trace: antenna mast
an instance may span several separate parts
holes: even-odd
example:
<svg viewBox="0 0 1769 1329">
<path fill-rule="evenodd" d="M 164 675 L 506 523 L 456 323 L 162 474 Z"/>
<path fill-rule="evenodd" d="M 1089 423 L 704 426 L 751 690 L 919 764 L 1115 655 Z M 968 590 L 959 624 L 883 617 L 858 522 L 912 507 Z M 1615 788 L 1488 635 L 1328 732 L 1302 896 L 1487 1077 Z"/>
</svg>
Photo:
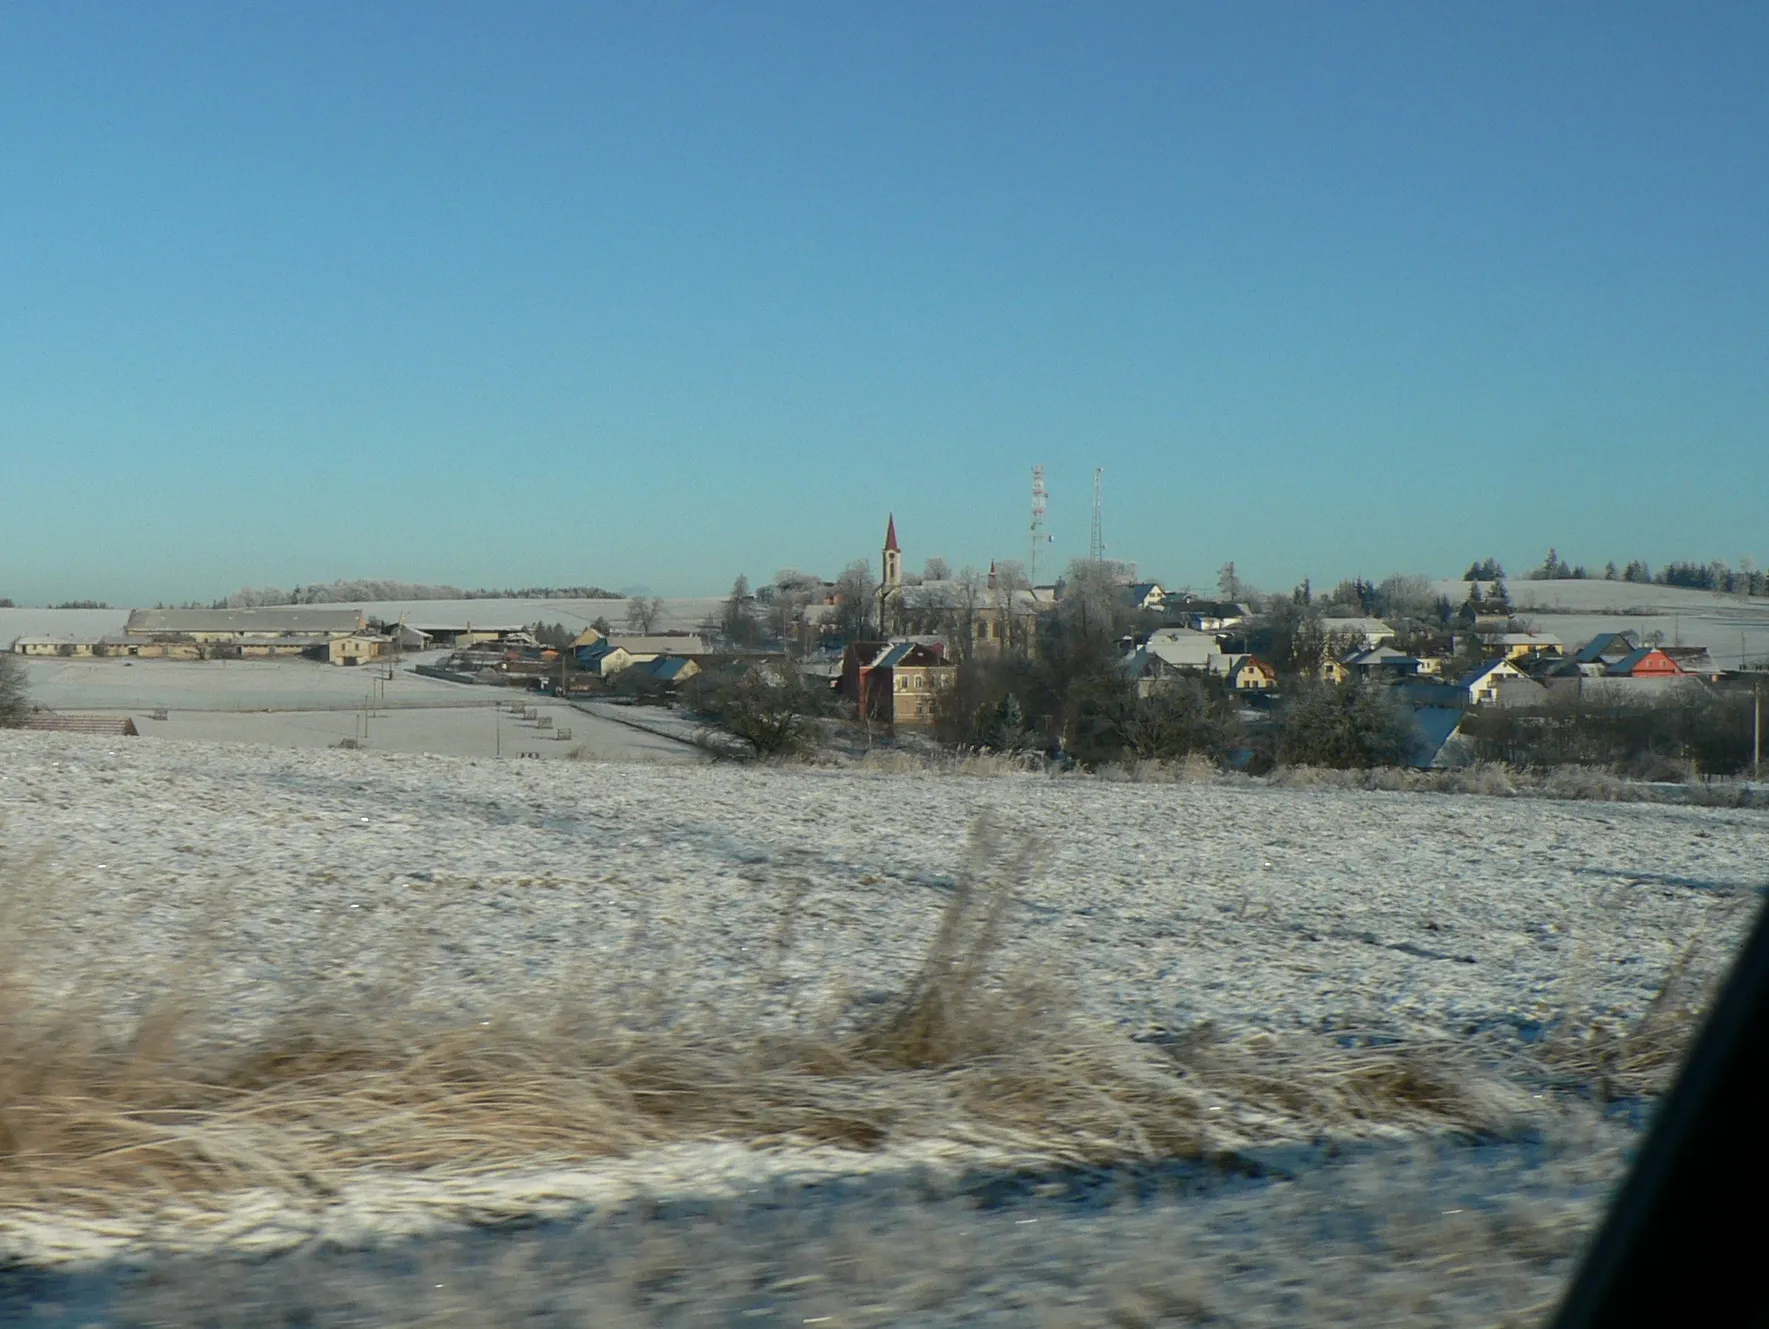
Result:
<svg viewBox="0 0 1769 1329">
<path fill-rule="evenodd" d="M 1089 561 L 1097 563 L 1103 562 L 1106 547 L 1103 537 L 1103 508 L 1102 487 L 1103 467 L 1096 467 L 1094 474 L 1094 487 L 1092 525 L 1089 552 Z"/>
<path fill-rule="evenodd" d="M 1032 584 L 1037 585 L 1037 564 L 1040 544 L 1051 542 L 1052 537 L 1044 532 L 1047 510 L 1047 492 L 1043 464 L 1037 464 L 1033 468 L 1030 534 L 1030 556 L 1028 566 L 1028 579 Z"/>
</svg>

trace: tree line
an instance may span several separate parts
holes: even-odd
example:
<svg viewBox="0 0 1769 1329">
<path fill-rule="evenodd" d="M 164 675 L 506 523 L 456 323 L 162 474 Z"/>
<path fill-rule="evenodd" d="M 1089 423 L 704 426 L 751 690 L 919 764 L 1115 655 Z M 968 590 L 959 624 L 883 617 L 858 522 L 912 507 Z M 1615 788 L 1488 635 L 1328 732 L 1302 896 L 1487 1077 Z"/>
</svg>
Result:
<svg viewBox="0 0 1769 1329">
<path fill-rule="evenodd" d="M 385 580 L 340 580 L 320 585 L 298 586 L 291 591 L 273 587 L 245 588 L 210 604 L 208 608 L 221 609 L 414 600 L 548 599 L 579 599 L 614 600 L 627 598 L 624 594 L 592 585 L 585 586 L 465 589 L 445 584 L 424 584 Z"/>
<path fill-rule="evenodd" d="M 1644 560 L 1634 559 L 1621 566 L 1611 559 L 1595 574 L 1585 565 L 1568 564 L 1552 546 L 1541 565 L 1524 573 L 1525 580 L 1601 580 L 1670 586 L 1750 596 L 1769 595 L 1769 575 L 1749 558 L 1741 559 L 1737 567 L 1719 558 L 1710 561 L 1674 560 L 1655 570 Z M 1464 577 L 1465 581 L 1502 579 L 1505 573 L 1496 560 L 1488 559 L 1471 564 Z"/>
</svg>

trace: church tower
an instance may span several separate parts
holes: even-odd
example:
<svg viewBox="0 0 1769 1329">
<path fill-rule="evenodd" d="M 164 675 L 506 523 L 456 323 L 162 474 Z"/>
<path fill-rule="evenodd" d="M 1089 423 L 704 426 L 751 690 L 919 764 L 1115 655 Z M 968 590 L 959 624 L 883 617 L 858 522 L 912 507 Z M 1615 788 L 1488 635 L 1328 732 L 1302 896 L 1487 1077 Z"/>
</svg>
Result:
<svg viewBox="0 0 1769 1329">
<path fill-rule="evenodd" d="M 882 557 L 881 588 L 887 593 L 897 590 L 902 586 L 902 556 L 892 514 L 889 518 Z"/>
<path fill-rule="evenodd" d="M 903 588 L 902 557 L 892 513 L 889 519 L 882 555 L 881 581 L 878 593 L 880 628 L 881 633 L 888 634 L 901 617 Z"/>
</svg>

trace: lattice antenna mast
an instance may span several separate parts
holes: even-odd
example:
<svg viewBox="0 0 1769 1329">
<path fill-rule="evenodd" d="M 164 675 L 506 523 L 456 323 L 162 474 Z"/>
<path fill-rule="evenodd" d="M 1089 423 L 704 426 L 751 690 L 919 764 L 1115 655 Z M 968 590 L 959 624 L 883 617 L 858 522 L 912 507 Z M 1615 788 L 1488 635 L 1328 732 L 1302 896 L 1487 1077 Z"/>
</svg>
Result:
<svg viewBox="0 0 1769 1329">
<path fill-rule="evenodd" d="M 1040 545 L 1050 542 L 1052 537 L 1045 532 L 1048 498 L 1043 464 L 1033 466 L 1030 536 L 1030 556 L 1028 564 L 1028 578 L 1033 585 L 1037 585 L 1037 566 Z"/>
<path fill-rule="evenodd" d="M 1089 551 L 1090 562 L 1103 563 L 1106 547 L 1103 537 L 1103 501 L 1102 490 L 1103 466 L 1094 470 L 1094 482 L 1092 524 Z"/>
</svg>

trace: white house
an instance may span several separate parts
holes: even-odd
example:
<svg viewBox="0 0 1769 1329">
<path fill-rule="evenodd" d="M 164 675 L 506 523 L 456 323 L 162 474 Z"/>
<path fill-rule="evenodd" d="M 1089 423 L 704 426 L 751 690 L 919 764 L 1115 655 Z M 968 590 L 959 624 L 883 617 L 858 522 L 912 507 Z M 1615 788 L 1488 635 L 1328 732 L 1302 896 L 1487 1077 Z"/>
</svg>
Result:
<svg viewBox="0 0 1769 1329">
<path fill-rule="evenodd" d="M 1497 700 L 1502 686 L 1514 680 L 1532 681 L 1508 659 L 1499 658 L 1488 661 L 1459 679 L 1456 686 L 1465 693 L 1469 705 L 1481 705 Z"/>
</svg>

